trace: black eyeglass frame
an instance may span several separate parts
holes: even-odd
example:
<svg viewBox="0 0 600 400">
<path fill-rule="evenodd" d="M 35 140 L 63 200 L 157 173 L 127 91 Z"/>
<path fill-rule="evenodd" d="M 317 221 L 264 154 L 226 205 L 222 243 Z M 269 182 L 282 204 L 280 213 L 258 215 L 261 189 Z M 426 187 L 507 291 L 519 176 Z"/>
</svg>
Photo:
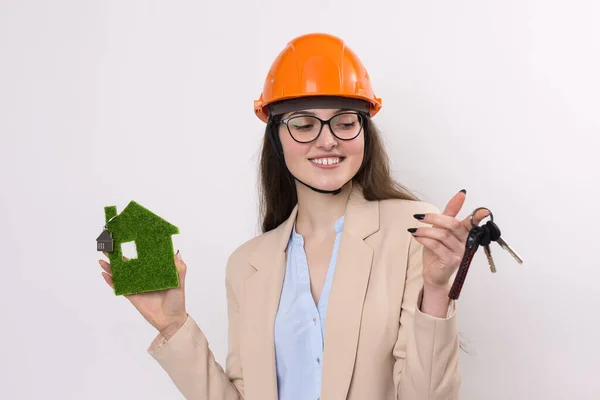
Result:
<svg viewBox="0 0 600 400">
<path fill-rule="evenodd" d="M 326 120 L 321 119 L 313 115 L 305 114 L 307 115 L 295 115 L 285 119 L 283 119 L 278 123 L 285 124 L 288 132 L 294 141 L 304 144 L 313 142 L 318 139 L 322 132 L 324 126 L 327 125 L 329 129 L 333 136 L 340 140 L 344 141 L 348 141 L 356 139 L 363 131 L 364 127 L 364 119 L 366 115 L 362 112 L 350 111 L 346 111 L 333 115 L 330 119 Z M 315 138 L 308 141 L 300 141 L 294 137 L 289 127 L 288 123 L 292 118 L 311 117 L 317 119 L 320 123 L 320 128 L 318 133 Z M 341 115 L 345 115 L 346 114 L 350 114 L 357 115 L 359 119 L 360 125 L 360 129 L 354 137 L 345 139 L 340 137 L 336 135 L 330 124 L 331 120 Z"/>
</svg>

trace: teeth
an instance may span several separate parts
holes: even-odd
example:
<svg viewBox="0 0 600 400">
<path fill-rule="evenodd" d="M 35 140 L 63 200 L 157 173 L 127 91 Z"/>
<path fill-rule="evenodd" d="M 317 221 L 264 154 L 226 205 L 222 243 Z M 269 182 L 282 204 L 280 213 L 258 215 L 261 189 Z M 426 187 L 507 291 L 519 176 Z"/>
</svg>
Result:
<svg viewBox="0 0 600 400">
<path fill-rule="evenodd" d="M 313 159 L 312 162 L 322 165 L 328 165 L 337 164 L 340 162 L 340 158 L 336 158 L 327 158 Z"/>
</svg>

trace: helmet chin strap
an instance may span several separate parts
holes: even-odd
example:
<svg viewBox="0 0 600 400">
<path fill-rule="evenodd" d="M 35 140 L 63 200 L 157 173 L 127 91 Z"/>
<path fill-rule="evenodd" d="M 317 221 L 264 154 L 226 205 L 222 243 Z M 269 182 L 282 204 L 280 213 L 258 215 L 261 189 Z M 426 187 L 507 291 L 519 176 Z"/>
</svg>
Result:
<svg viewBox="0 0 600 400">
<path fill-rule="evenodd" d="M 269 140 L 279 159 L 282 164 L 286 169 L 290 177 L 299 182 L 305 186 L 318 193 L 336 195 L 340 193 L 343 189 L 345 185 L 352 181 L 354 177 L 349 180 L 339 188 L 335 190 L 325 190 L 316 188 L 306 183 L 295 177 L 287 167 L 283 154 L 283 150 L 275 127 L 268 132 Z M 369 136 L 365 135 L 365 149 L 369 142 L 368 137 Z M 365 161 L 364 157 L 360 168 L 364 165 Z"/>
<path fill-rule="evenodd" d="M 297 181 L 316 192 L 324 194 L 328 194 L 335 195 L 340 194 L 345 184 L 341 187 L 339 189 L 333 190 L 324 190 L 313 187 L 300 180 L 291 174 L 288 169 L 288 171 L 293 178 Z"/>
</svg>

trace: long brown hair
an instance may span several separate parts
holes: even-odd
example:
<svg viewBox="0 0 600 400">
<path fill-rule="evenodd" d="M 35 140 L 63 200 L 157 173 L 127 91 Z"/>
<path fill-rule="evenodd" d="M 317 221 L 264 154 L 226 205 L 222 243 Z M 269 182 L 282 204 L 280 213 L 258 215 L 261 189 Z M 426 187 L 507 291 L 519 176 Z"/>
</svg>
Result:
<svg viewBox="0 0 600 400">
<path fill-rule="evenodd" d="M 270 136 L 277 137 L 279 124 L 282 116 L 275 116 L 270 118 L 265 129 L 265 133 L 262 145 L 260 164 L 260 184 L 259 191 L 260 199 L 259 208 L 261 221 L 261 228 L 263 233 L 274 229 L 287 219 L 297 203 L 297 195 L 295 181 L 281 160 L 276 147 Z M 353 183 L 361 187 L 365 199 L 372 201 L 390 199 L 404 199 L 418 201 L 419 199 L 406 188 L 394 180 L 391 175 L 389 159 L 384 147 L 379 130 L 375 126 L 370 117 L 366 116 L 363 119 L 363 133 L 365 137 L 365 149 L 363 164 L 353 179 Z"/>
</svg>

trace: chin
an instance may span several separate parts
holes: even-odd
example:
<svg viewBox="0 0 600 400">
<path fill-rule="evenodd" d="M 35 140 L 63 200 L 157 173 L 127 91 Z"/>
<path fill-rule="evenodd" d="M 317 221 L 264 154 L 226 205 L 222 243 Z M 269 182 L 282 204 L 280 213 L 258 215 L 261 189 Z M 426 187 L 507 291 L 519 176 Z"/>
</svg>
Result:
<svg viewBox="0 0 600 400">
<path fill-rule="evenodd" d="M 314 165 L 311 165 L 310 168 L 305 168 L 305 164 L 301 166 L 304 168 L 290 169 L 293 175 L 306 184 L 320 190 L 331 191 L 339 189 L 349 182 L 356 174 L 358 172 L 359 166 L 349 165 L 343 165 L 335 167 L 320 167 L 316 170 Z M 344 163 L 348 161 L 344 159 Z"/>
<path fill-rule="evenodd" d="M 309 185 L 321 190 L 328 190 L 326 191 L 337 190 L 343 186 L 352 178 L 348 177 L 346 178 L 333 180 L 329 179 L 325 181 L 317 179 L 307 180 L 309 181 L 303 181 L 309 184 Z"/>
</svg>

